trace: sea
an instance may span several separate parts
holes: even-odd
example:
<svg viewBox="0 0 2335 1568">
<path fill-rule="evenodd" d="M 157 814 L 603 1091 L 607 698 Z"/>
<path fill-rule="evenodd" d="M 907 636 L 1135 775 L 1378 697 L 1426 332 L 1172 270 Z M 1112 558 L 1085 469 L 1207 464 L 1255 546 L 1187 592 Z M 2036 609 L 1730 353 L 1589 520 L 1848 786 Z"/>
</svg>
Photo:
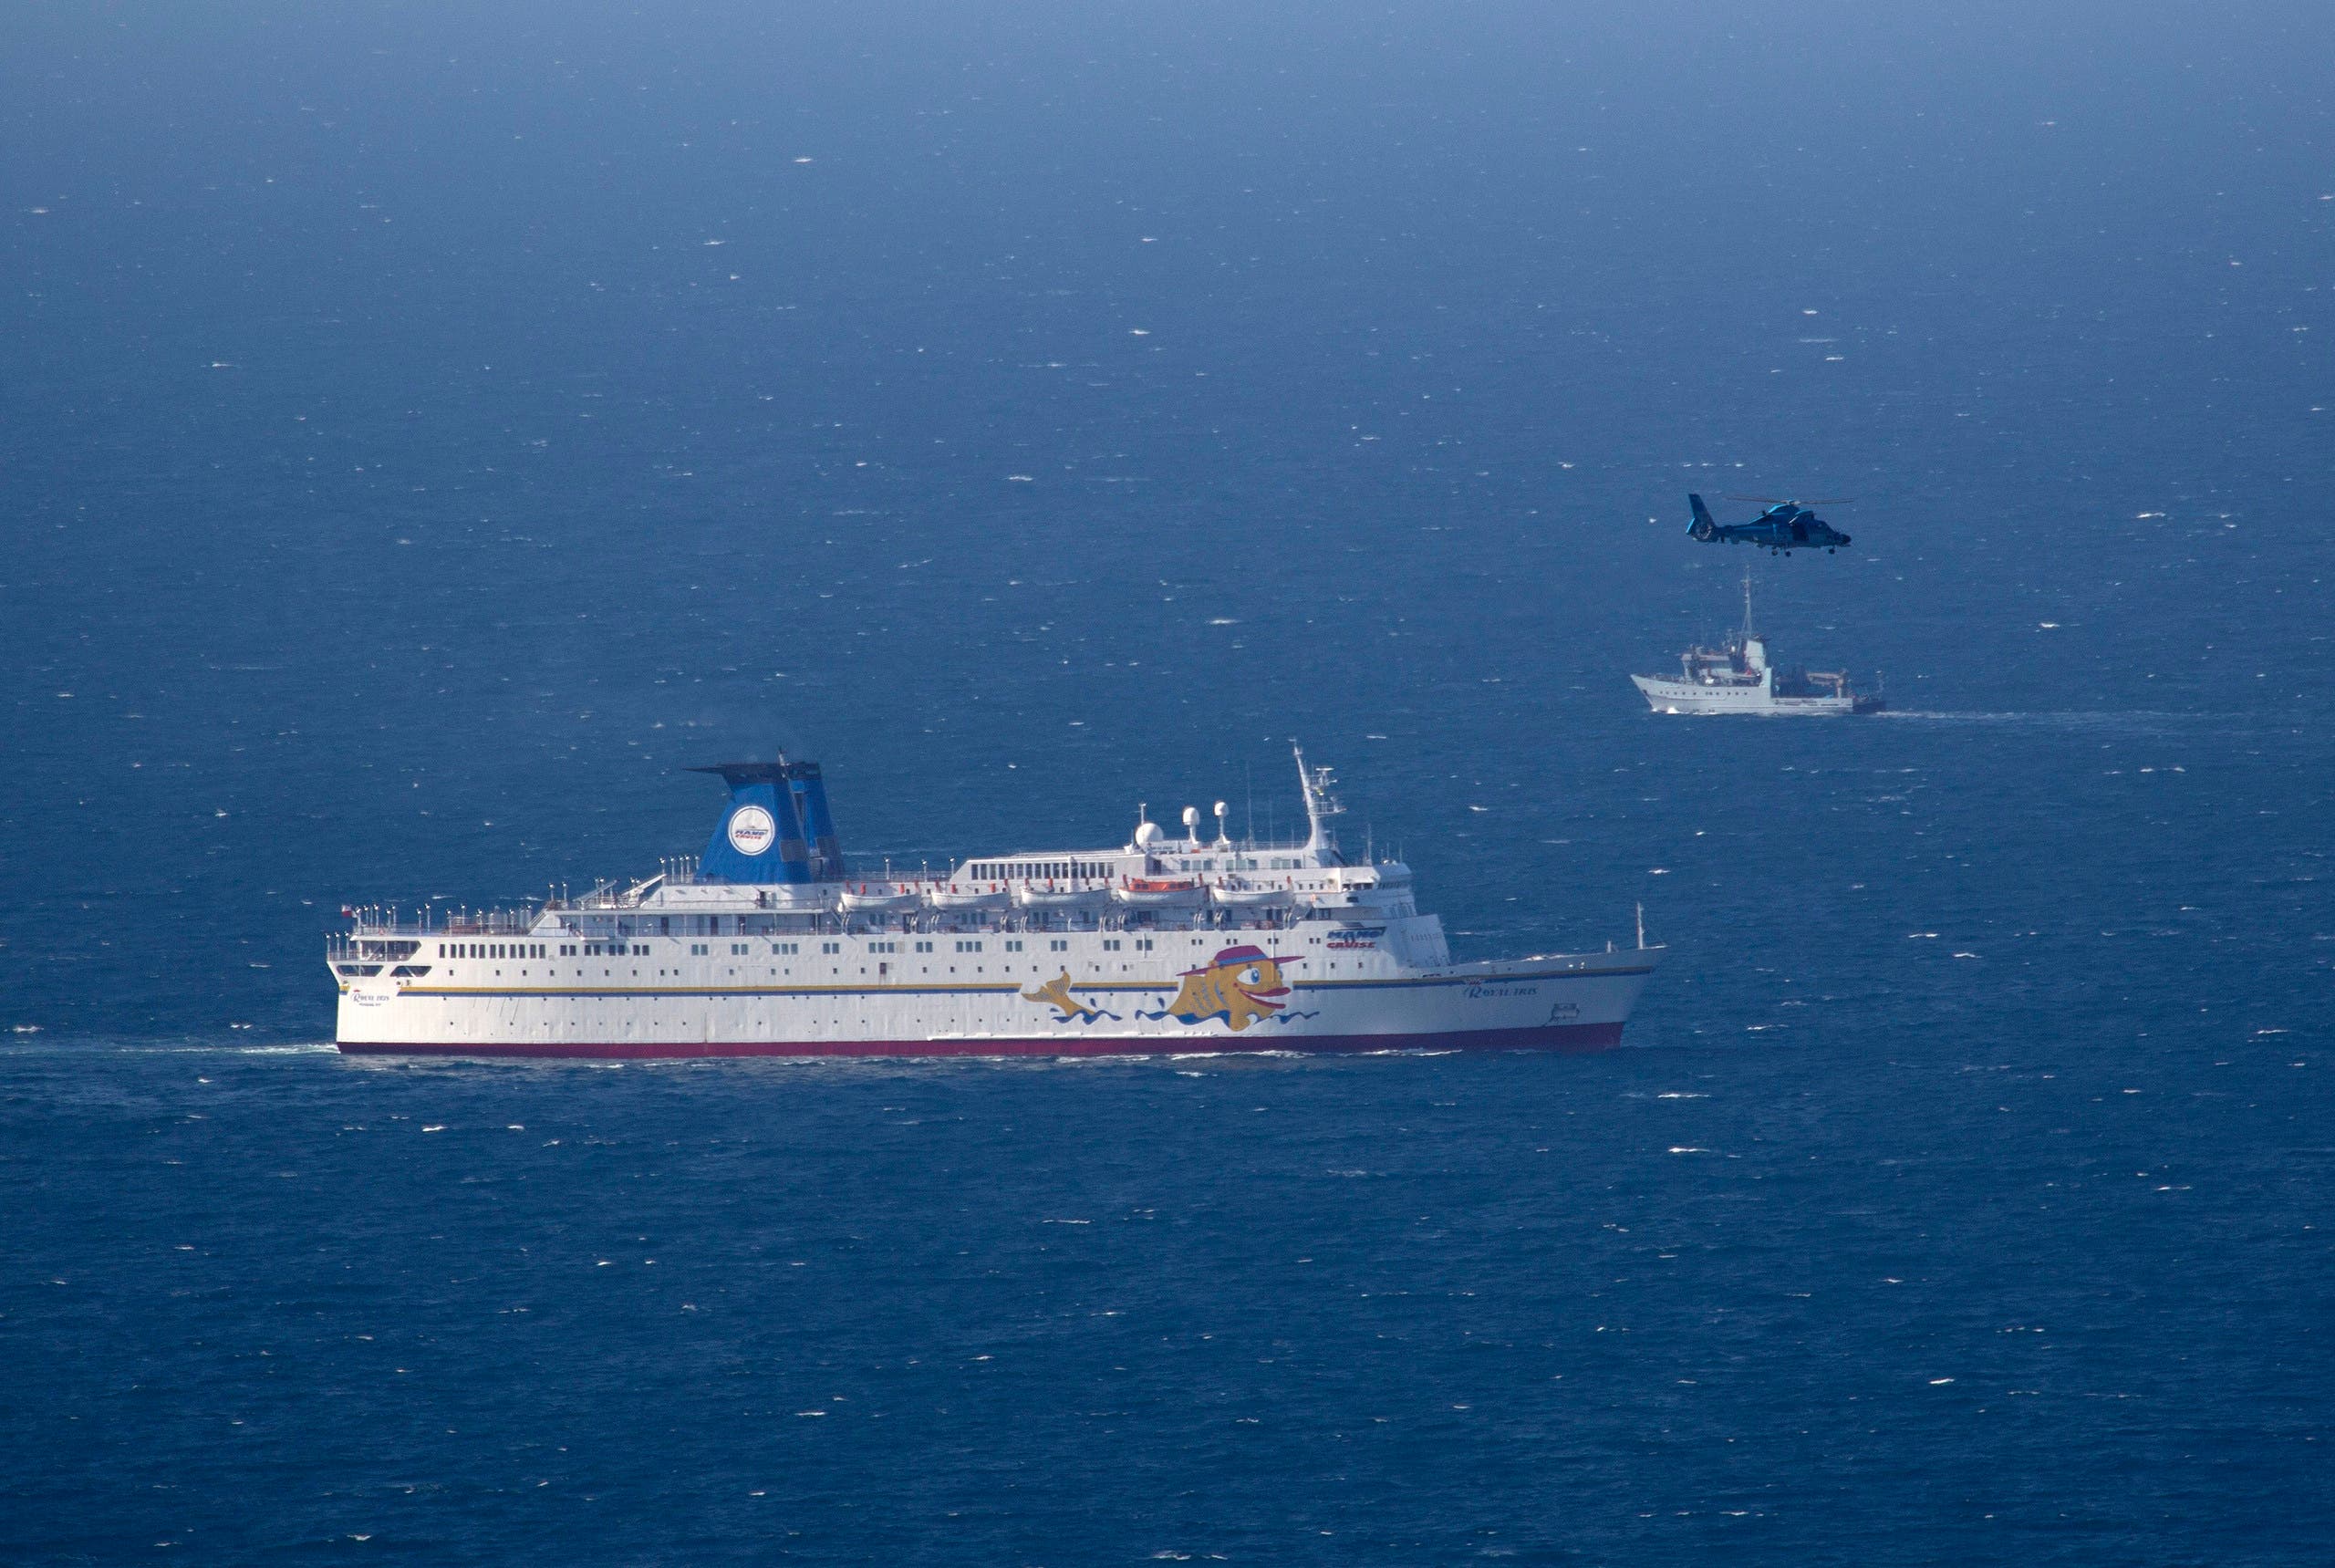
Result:
<svg viewBox="0 0 2335 1568">
<path fill-rule="evenodd" d="M 0 1562 L 82 1563 L 2320 1564 L 2335 1557 L 2335 732 L 2334 12 L 2306 5 L 1977 7 L 1072 5 L 222 5 L 21 9 L 0 26 Z M 640 874 L 704 844 L 722 795 L 693 765 L 785 753 L 821 761 L 855 864 L 1116 842 L 1190 804 L 1261 838 L 1299 821 L 1292 742 L 1341 774 L 1347 847 L 1406 858 L 1463 958 L 1655 943 L 1663 960 L 1621 1049 L 1605 1054 L 533 1064 L 340 1058 L 322 945 L 348 904 L 462 911 Z M 1627 682 L 1738 621 L 1746 567 L 1775 655 L 1886 692 L 1884 715 L 1788 722 L 1654 715 Z M 1786 558 L 1686 538 L 1688 492 L 1739 522 L 1766 496 L 1817 498 L 1852 546 Z"/>
</svg>

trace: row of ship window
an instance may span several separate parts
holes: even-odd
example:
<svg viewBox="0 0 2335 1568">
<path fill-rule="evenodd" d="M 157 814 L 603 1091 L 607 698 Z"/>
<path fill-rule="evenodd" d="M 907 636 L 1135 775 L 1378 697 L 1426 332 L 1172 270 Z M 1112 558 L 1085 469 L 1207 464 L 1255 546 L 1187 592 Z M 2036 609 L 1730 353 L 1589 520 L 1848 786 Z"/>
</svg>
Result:
<svg viewBox="0 0 2335 1568">
<path fill-rule="evenodd" d="M 1111 864 L 1076 861 L 1017 862 L 968 862 L 965 874 L 974 880 L 1002 880 L 1105 879 L 1116 876 Z M 1303 868 L 1300 857 L 1264 857 L 1237 856 L 1180 858 L 1176 862 L 1180 869 L 1249 871 L 1261 868 L 1281 870 Z"/>
<path fill-rule="evenodd" d="M 769 937 L 775 916 L 693 916 L 658 918 L 643 934 L 666 937 Z M 546 957 L 541 944 L 441 943 L 440 956 L 452 958 Z M 623 940 L 611 940 L 597 943 L 570 944 L 562 948 L 559 956 L 637 956 L 642 950 Z M 1006 870 L 1005 863 L 971 867 L 971 873 L 992 880 L 985 874 Z M 1297 885 L 1300 890 L 1329 890 L 1333 885 L 1327 880 L 1313 880 Z M 1295 860 L 1269 862 L 1273 869 L 1297 866 Z M 1201 862 L 1193 862 L 1183 868 L 1201 868 Z M 1226 868 L 1235 868 L 1235 862 L 1226 861 Z M 773 944 L 774 951 L 787 944 Z"/>
<path fill-rule="evenodd" d="M 538 959 L 553 956 L 543 943 L 437 943 L 441 958 L 493 959 Z M 650 950 L 646 944 L 607 943 L 557 944 L 557 956 L 649 956 Z M 876 954 L 895 954 L 902 949 L 898 940 L 868 940 L 866 951 Z M 985 939 L 957 939 L 953 950 L 960 953 L 982 953 Z M 771 956 L 798 956 L 801 945 L 796 942 L 769 943 Z M 1104 951 L 1124 951 L 1128 939 L 1106 938 L 1100 942 Z M 1046 950 L 1066 953 L 1071 946 L 1067 939 L 1047 939 Z M 1025 950 L 1025 940 L 1007 938 L 1001 944 L 1004 951 L 1017 953 Z M 913 940 L 910 950 L 927 954 L 936 950 L 933 940 Z M 732 956 L 751 956 L 752 943 L 731 943 L 728 949 Z M 1153 951 L 1154 938 L 1132 938 L 1134 951 Z M 840 941 L 820 941 L 818 951 L 834 956 L 843 951 Z M 711 957 L 710 943 L 690 943 L 691 956 Z M 344 966 L 342 973 L 361 972 Z M 377 965 L 363 973 L 379 973 Z"/>
<path fill-rule="evenodd" d="M 903 944 L 896 940 L 871 940 L 863 944 L 866 953 L 882 955 L 901 953 Z M 962 954 L 985 952 L 985 939 L 956 939 L 952 950 Z M 794 942 L 774 942 L 768 945 L 771 956 L 798 956 L 801 944 Z M 754 944 L 735 941 L 728 945 L 729 955 L 735 957 L 752 956 Z M 908 951 L 929 954 L 937 950 L 933 940 L 918 940 L 908 943 Z M 818 953 L 835 956 L 843 951 L 842 942 L 825 940 L 818 944 Z M 1023 939 L 1004 939 L 1001 943 L 1002 951 L 1016 953 L 1025 951 L 1026 944 Z M 1065 952 L 1071 949 L 1067 939 L 1048 939 L 1045 950 Z M 711 956 L 711 943 L 690 943 L 690 951 L 692 956 Z M 1107 939 L 1102 944 L 1105 950 L 1121 950 L 1122 940 Z M 1140 938 L 1135 943 L 1136 950 L 1150 950 L 1153 939 Z M 647 948 L 634 948 L 635 955 L 647 954 Z M 606 950 L 621 954 L 625 950 L 620 946 Z M 603 950 L 594 948 L 587 950 L 596 953 Z M 563 948 L 563 954 L 575 950 Z"/>
<path fill-rule="evenodd" d="M 1032 879 L 1099 879 L 1111 877 L 1115 874 L 1109 864 L 1075 861 L 1047 861 L 1043 862 L 970 863 L 967 874 L 974 879 L 995 880 L 1011 878 Z"/>
</svg>

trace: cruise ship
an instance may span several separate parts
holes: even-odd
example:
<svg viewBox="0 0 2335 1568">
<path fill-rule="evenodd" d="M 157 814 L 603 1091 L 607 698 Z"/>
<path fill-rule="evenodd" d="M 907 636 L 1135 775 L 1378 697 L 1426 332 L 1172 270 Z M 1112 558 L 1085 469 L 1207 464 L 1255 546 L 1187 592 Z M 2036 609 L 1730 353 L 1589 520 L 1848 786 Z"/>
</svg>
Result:
<svg viewBox="0 0 2335 1568">
<path fill-rule="evenodd" d="M 1116 847 L 976 854 L 938 871 L 852 868 L 840 848 L 818 763 L 741 762 L 692 770 L 720 776 L 730 800 L 700 856 L 665 862 L 658 874 L 516 909 L 404 918 L 390 909 L 344 909 L 352 927 L 329 938 L 327 961 L 338 992 L 337 1042 L 343 1053 L 527 1057 L 1059 1055 L 1476 1049 L 1587 1051 L 1613 1047 L 1662 950 L 1645 946 L 1641 918 L 1634 948 L 1455 963 L 1437 916 L 1418 911 L 1410 869 L 1398 860 L 1342 854 L 1332 770 L 1309 767 L 1295 756 L 1309 829 L 1303 842 L 1271 844 L 1228 835 L 1222 801 L 1206 837 L 1199 808 L 1186 807 L 1177 837 L 1139 807 L 1130 840 Z"/>
<path fill-rule="evenodd" d="M 1771 664 L 1767 641 L 1753 632 L 1750 574 L 1744 578 L 1744 619 L 1741 628 L 1717 649 L 1693 644 L 1682 656 L 1679 675 L 1631 675 L 1631 679 L 1655 712 L 1669 714 L 1748 713 L 1776 716 L 1867 714 L 1882 711 L 1886 706 L 1881 694 L 1855 692 L 1845 671 L 1779 670 Z"/>
</svg>

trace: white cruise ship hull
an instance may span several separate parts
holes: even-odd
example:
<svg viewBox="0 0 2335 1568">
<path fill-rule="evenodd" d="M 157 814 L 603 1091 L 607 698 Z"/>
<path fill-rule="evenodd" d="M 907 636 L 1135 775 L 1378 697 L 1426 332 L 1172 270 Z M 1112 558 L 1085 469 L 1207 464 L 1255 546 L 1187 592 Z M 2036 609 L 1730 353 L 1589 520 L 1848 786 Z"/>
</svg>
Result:
<svg viewBox="0 0 2335 1568">
<path fill-rule="evenodd" d="M 960 974 L 858 980 L 859 962 L 830 963 L 831 974 L 777 981 L 723 962 L 699 973 L 632 958 L 585 966 L 506 962 L 505 971 L 394 982 L 352 981 L 339 996 L 337 1041 L 344 1053 L 606 1058 L 773 1056 L 1091 1055 L 1236 1052 L 1344 1052 L 1424 1049 L 1595 1051 L 1614 1047 L 1661 950 L 1653 949 L 1404 972 L 1291 980 L 1268 1011 L 1230 1007 L 1202 1013 L 1187 1000 L 1186 975 L 1163 961 L 1150 973 L 1072 981 L 1064 992 L 1076 1012 L 1040 992 L 1074 967 L 1062 964 L 960 965 Z M 1256 934 L 1230 931 L 1209 933 L 1210 948 Z M 1302 950 L 1308 938 L 1301 927 L 1281 940 Z M 581 967 L 611 972 L 547 974 L 545 970 Z"/>
<path fill-rule="evenodd" d="M 1595 1050 L 1614 1046 L 1659 954 L 1642 940 L 1631 950 L 1453 964 L 1438 918 L 1417 909 L 1410 869 L 1396 858 L 1349 862 L 1335 846 L 1331 771 L 1306 768 L 1298 755 L 1309 833 L 1297 844 L 1231 838 L 1219 801 L 1216 837 L 1202 839 L 1198 807 L 1184 810 L 1185 838 L 1173 841 L 1139 808 L 1135 836 L 1121 846 L 974 856 L 909 881 L 850 878 L 834 832 L 818 763 L 781 760 L 715 764 L 732 800 L 696 864 L 669 859 L 658 876 L 522 909 L 401 920 L 395 910 L 346 909 L 352 930 L 328 939 L 327 961 L 338 991 L 337 1040 L 343 1052 L 531 1057 L 1067 1055 L 1477 1049 Z"/>
</svg>

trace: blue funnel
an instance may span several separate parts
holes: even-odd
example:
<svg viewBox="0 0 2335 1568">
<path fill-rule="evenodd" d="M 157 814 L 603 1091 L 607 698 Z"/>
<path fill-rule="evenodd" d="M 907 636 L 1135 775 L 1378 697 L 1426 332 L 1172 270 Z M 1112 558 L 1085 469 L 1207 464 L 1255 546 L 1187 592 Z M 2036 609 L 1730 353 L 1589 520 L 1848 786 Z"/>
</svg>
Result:
<svg viewBox="0 0 2335 1568">
<path fill-rule="evenodd" d="M 814 879 L 793 781 L 801 767 L 816 765 L 779 763 L 728 763 L 690 770 L 720 774 L 732 791 L 729 806 L 700 857 L 699 876 L 707 880 L 754 884 L 805 883 Z"/>
<path fill-rule="evenodd" d="M 824 882 L 841 880 L 844 876 L 843 857 L 828 805 L 819 766 L 816 763 L 795 763 L 791 782 L 808 844 L 813 880 Z"/>
</svg>

